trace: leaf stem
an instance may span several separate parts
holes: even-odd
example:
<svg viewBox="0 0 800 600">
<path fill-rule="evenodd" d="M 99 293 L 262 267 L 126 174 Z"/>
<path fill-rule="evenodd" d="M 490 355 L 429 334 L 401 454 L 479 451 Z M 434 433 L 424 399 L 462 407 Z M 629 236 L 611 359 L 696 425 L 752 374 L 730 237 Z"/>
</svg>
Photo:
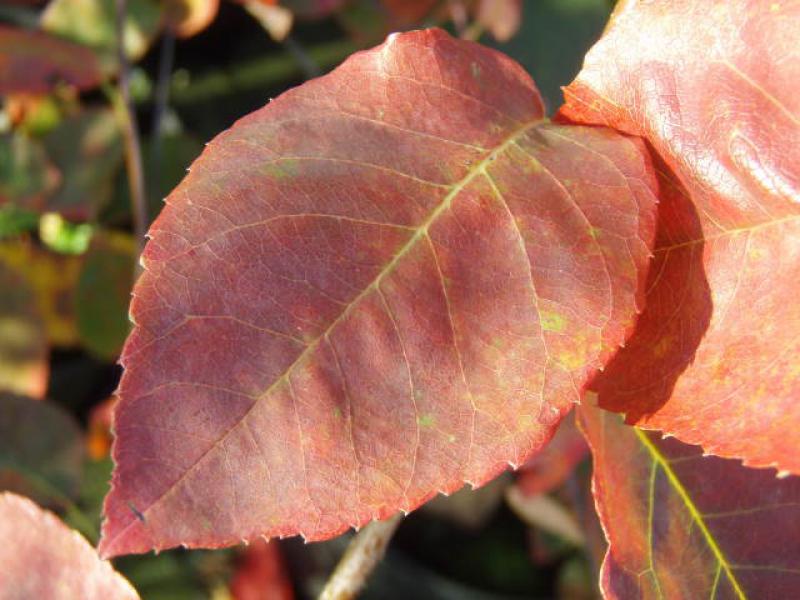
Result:
<svg viewBox="0 0 800 600">
<path fill-rule="evenodd" d="M 145 187 L 141 153 L 141 148 L 136 117 L 131 101 L 129 81 L 129 67 L 125 51 L 124 36 L 124 28 L 127 10 L 127 0 L 116 0 L 116 31 L 119 68 L 118 86 L 119 90 L 119 99 L 117 103 L 117 113 L 121 121 L 122 131 L 125 148 L 125 158 L 132 208 L 135 235 L 140 256 L 143 249 L 148 223 L 148 214 L 145 193 Z M 137 260 L 137 276 L 141 266 Z"/>
<path fill-rule="evenodd" d="M 319 600 L 348 600 L 355 597 L 364 585 L 369 576 L 382 558 L 391 539 L 401 520 L 401 515 L 397 514 L 389 519 L 382 521 L 373 521 L 365 527 L 354 537 L 319 597 Z"/>
</svg>

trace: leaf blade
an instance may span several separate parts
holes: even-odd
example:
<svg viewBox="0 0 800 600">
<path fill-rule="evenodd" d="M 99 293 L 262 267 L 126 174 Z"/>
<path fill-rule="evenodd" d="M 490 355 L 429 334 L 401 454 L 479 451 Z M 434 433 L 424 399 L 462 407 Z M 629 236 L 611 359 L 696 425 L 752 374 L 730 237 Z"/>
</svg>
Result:
<svg viewBox="0 0 800 600">
<path fill-rule="evenodd" d="M 800 264 L 800 205 L 797 200 L 800 187 L 795 158 L 800 141 L 796 87 L 798 62 L 789 59 L 797 42 L 798 5 L 745 2 L 718 4 L 686 0 L 668 5 L 621 3 L 603 39 L 589 52 L 584 69 L 566 91 L 567 102 L 561 114 L 575 122 L 605 124 L 646 138 L 662 158 L 662 207 L 647 304 L 636 333 L 593 385 L 602 407 L 626 414 L 629 423 L 663 431 L 721 456 L 744 459 L 745 464 L 800 473 L 797 394 L 800 390 L 800 377 L 792 359 L 800 349 L 800 312 L 795 301 Z"/>
<path fill-rule="evenodd" d="M 797 515 L 800 510 L 800 478 L 776 479 L 770 471 L 750 469 L 733 460 L 704 456 L 698 448 L 623 425 L 616 416 L 590 406 L 580 406 L 580 422 L 595 457 L 594 490 L 598 510 L 610 545 L 601 573 L 601 586 L 606 597 L 735 597 L 739 598 L 781 596 L 796 588 L 800 572 L 800 546 L 797 542 Z"/>
<path fill-rule="evenodd" d="M 605 130 L 564 128 L 543 122 L 541 100 L 519 66 L 493 52 L 430 30 L 390 37 L 384 46 L 356 55 L 332 74 L 298 88 L 240 122 L 208 146 L 152 228 L 131 310 L 136 326 L 121 357 L 126 368 L 116 412 L 115 472 L 101 549 L 106 556 L 180 544 L 218 546 L 257 536 L 301 535 L 319 540 L 401 509 L 409 511 L 439 492 L 487 481 L 543 445 L 587 378 L 616 348 L 633 322 L 653 229 L 652 180 L 646 156 L 636 142 Z M 185 353 L 204 338 L 205 352 Z M 549 274 L 560 269 L 570 274 L 561 281 Z M 198 525 L 186 517 L 203 514 Z"/>
</svg>

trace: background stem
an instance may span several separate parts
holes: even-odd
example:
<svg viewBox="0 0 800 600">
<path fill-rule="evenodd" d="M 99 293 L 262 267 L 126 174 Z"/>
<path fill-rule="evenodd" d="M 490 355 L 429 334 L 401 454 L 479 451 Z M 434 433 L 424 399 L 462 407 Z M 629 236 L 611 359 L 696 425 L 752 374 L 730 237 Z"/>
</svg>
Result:
<svg viewBox="0 0 800 600">
<path fill-rule="evenodd" d="M 402 515 L 398 514 L 387 520 L 372 522 L 365 527 L 354 537 L 319 597 L 319 600 L 348 600 L 355 597 L 364 585 L 369 576 L 384 555 L 387 547 L 401 519 Z"/>
<path fill-rule="evenodd" d="M 120 96 L 117 110 L 121 123 L 125 149 L 125 160 L 131 199 L 134 230 L 140 256 L 143 249 L 148 223 L 148 214 L 145 193 L 145 186 L 138 127 L 135 113 L 132 106 L 129 84 L 129 67 L 125 51 L 124 38 L 124 27 L 127 9 L 127 0 L 116 0 L 116 30 L 119 70 L 118 87 Z M 141 266 L 137 260 L 137 276 Z"/>
</svg>

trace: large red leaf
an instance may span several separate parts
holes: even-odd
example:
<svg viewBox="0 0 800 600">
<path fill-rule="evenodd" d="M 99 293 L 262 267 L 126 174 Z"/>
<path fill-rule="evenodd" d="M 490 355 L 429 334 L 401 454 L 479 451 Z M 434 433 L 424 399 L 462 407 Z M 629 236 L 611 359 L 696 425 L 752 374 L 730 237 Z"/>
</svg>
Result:
<svg viewBox="0 0 800 600">
<path fill-rule="evenodd" d="M 82 89 L 94 86 L 100 83 L 102 76 L 99 65 L 92 51 L 84 47 L 41 32 L 28 31 L 0 25 L 0 95 L 15 92 L 46 93 L 60 83 L 66 83 Z"/>
<path fill-rule="evenodd" d="M 566 91 L 567 104 L 561 112 L 573 120 L 608 125 L 646 137 L 667 165 L 655 262 L 651 270 L 646 308 L 633 338 L 596 383 L 601 406 L 626 414 L 629 423 L 662 430 L 721 456 L 742 458 L 750 466 L 773 466 L 800 474 L 800 373 L 797 357 L 800 352 L 800 107 L 800 2 L 678 0 L 673 2 L 623 2 L 602 40 L 589 53 L 583 70 Z"/>
<path fill-rule="evenodd" d="M 624 425 L 618 416 L 586 405 L 577 409 L 594 457 L 593 493 L 609 545 L 600 577 L 605 598 L 667 598 L 671 599 L 722 598 L 794 598 L 800 588 L 800 477 L 774 478 L 774 471 L 745 468 L 736 460 L 704 456 L 701 449 Z"/>
<path fill-rule="evenodd" d="M 136 326 L 123 351 L 124 375 L 116 411 L 113 490 L 107 499 L 102 550 L 107 556 L 175 545 L 218 546 L 256 537 L 300 534 L 316 540 L 399 510 L 411 510 L 440 491 L 486 482 L 511 464 L 519 465 L 546 442 L 590 375 L 619 346 L 634 317 L 655 223 L 650 166 L 638 142 L 605 129 L 554 126 L 543 120 L 541 100 L 532 82 L 517 64 L 498 53 L 434 30 L 393 36 L 377 49 L 357 54 L 331 74 L 290 91 L 214 140 L 171 196 L 151 232 L 131 310 Z"/>
<path fill-rule="evenodd" d="M 29 499 L 10 493 L 1 493 L 0 498 L 0 538 L 3 542 L 0 546 L 0 598 L 7 600 L 25 599 L 72 600 L 79 598 L 85 600 L 134 600 L 138 598 L 137 593 L 125 579 L 113 570 L 110 564 L 99 559 L 95 550 L 76 532 L 69 529 L 54 515 L 41 509 Z"/>
</svg>

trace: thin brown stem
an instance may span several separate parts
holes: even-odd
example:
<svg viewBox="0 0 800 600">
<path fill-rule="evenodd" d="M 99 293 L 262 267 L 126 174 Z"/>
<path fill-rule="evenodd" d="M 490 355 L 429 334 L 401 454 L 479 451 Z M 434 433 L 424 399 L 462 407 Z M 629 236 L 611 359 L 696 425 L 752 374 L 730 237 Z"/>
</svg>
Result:
<svg viewBox="0 0 800 600">
<path fill-rule="evenodd" d="M 370 575 L 382 558 L 393 535 L 401 520 L 402 515 L 398 514 L 385 521 L 376 521 L 369 524 L 365 527 L 354 537 L 319 597 L 319 600 L 349 600 L 356 597 Z"/>
<path fill-rule="evenodd" d="M 124 27 L 127 10 L 127 0 L 116 0 L 116 30 L 119 71 L 118 83 L 119 97 L 117 104 L 117 113 L 120 120 L 125 149 L 125 161 L 131 200 L 135 235 L 140 255 L 143 248 L 148 224 L 148 213 L 145 192 L 145 184 L 138 127 L 135 113 L 131 101 L 129 81 L 129 67 L 124 45 Z"/>
</svg>

